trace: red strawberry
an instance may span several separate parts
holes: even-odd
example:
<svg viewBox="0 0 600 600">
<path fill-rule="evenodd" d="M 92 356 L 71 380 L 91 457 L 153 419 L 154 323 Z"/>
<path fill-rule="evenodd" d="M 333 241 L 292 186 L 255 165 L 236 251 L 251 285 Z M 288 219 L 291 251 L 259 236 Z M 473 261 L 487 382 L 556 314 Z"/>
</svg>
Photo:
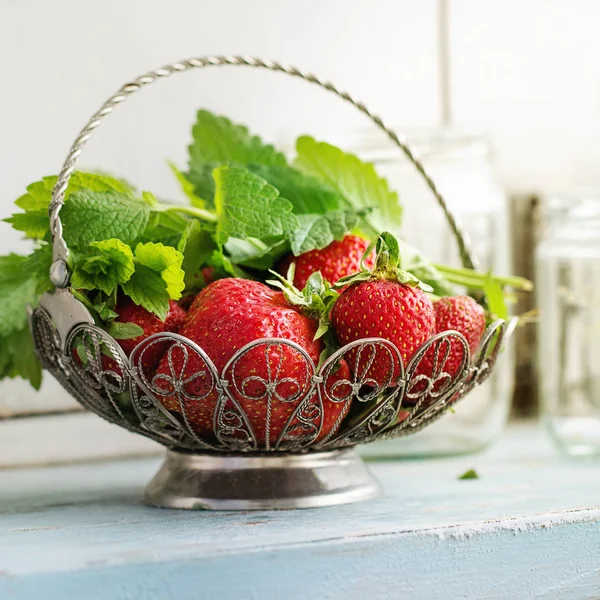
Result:
<svg viewBox="0 0 600 600">
<path fill-rule="evenodd" d="M 366 270 L 339 280 L 335 287 L 344 289 L 332 310 L 332 323 L 340 342 L 344 345 L 364 338 L 382 338 L 394 344 L 406 366 L 419 347 L 431 337 L 435 329 L 435 321 L 432 303 L 424 290 L 431 289 L 409 273 L 399 268 L 400 257 L 398 240 L 391 234 L 384 231 L 376 241 L 376 262 L 373 270 Z M 377 386 L 395 385 L 400 373 L 398 364 L 381 347 L 371 346 L 360 350 L 352 349 L 347 355 L 350 367 L 363 380 L 372 379 Z"/>
<path fill-rule="evenodd" d="M 332 312 L 332 322 L 340 343 L 345 344 L 360 339 L 373 337 L 386 339 L 393 343 L 401 354 L 404 365 L 407 365 L 414 354 L 434 333 L 435 321 L 432 303 L 424 291 L 418 288 L 392 280 L 382 279 L 353 283 L 341 295 Z M 382 385 L 389 377 L 391 363 L 381 360 L 375 360 L 369 371 L 369 376 Z M 394 370 L 394 380 L 398 377 L 399 373 L 397 365 Z M 354 365 L 354 357 L 350 353 L 350 366 Z M 359 362 L 363 363 L 368 359 L 364 356 Z M 359 370 L 365 365 L 358 364 Z"/>
<path fill-rule="evenodd" d="M 128 357 L 135 347 L 141 342 L 157 332 L 176 332 L 184 321 L 186 316 L 186 311 L 176 302 L 171 300 L 169 304 L 169 310 L 164 321 L 160 320 L 156 315 L 137 305 L 127 297 L 122 297 L 119 301 L 115 310 L 119 315 L 115 322 L 126 323 L 134 323 L 143 329 L 144 333 L 138 337 L 117 341 Z M 159 343 L 148 348 L 144 355 L 144 366 L 150 368 L 156 368 L 165 349 Z"/>
<path fill-rule="evenodd" d="M 481 305 L 477 303 L 474 299 L 468 296 L 443 297 L 433 305 L 436 315 L 436 326 L 437 332 L 447 331 L 452 329 L 458 331 L 464 335 L 467 340 L 471 352 L 474 353 L 477 348 L 485 330 L 485 312 Z"/>
<path fill-rule="evenodd" d="M 135 304 L 127 297 L 123 296 L 119 298 L 115 311 L 119 315 L 114 322 L 121 323 L 134 323 L 143 329 L 144 333 L 135 338 L 116 340 L 128 358 L 136 345 L 153 334 L 165 331 L 176 332 L 185 319 L 186 313 L 176 302 L 171 301 L 165 321 L 161 321 L 158 317 L 142 307 Z M 146 372 L 147 376 L 152 376 L 165 350 L 165 343 L 158 343 L 149 347 L 143 354 L 143 367 Z M 110 356 L 102 355 L 102 366 L 105 371 L 110 371 L 120 374 L 121 370 L 115 360 Z M 81 364 L 81 358 L 74 347 L 71 354 L 78 364 Z"/>
<path fill-rule="evenodd" d="M 485 331 L 486 324 L 484 309 L 472 298 L 468 296 L 443 297 L 434 304 L 436 319 L 436 329 L 437 333 L 450 330 L 455 330 L 465 336 L 472 356 L 475 353 Z M 456 372 L 460 364 L 462 355 L 457 341 L 453 341 L 453 352 L 446 363 L 452 373 Z"/>
<path fill-rule="evenodd" d="M 179 333 L 198 344 L 209 356 L 220 374 L 237 350 L 252 341 L 264 338 L 283 338 L 299 344 L 316 364 L 323 346 L 322 341 L 313 339 L 319 324 L 288 303 L 281 292 L 277 292 L 258 282 L 234 278 L 226 278 L 211 283 L 197 296 Z M 272 346 L 267 350 L 263 347 L 253 348 L 235 363 L 235 373 L 228 372 L 230 391 L 245 413 L 261 447 L 275 444 L 301 399 L 303 393 L 311 384 L 305 361 L 299 353 L 288 346 Z M 175 373 L 185 380 L 182 397 L 188 420 L 197 433 L 205 439 L 214 440 L 213 421 L 218 395 L 214 390 L 204 398 L 212 383 L 200 358 L 191 352 L 186 363 L 182 350 L 175 347 L 161 360 L 155 381 L 166 393 L 161 399 L 167 409 L 177 412 L 181 410 L 178 398 L 173 392 L 171 363 Z M 347 407 L 342 403 L 324 401 L 326 418 L 320 437 L 327 435 Z M 276 380 L 280 382 L 273 391 L 280 397 L 272 399 L 269 407 L 265 382 Z M 270 421 L 266 413 L 271 410 Z"/>
<path fill-rule="evenodd" d="M 467 296 L 443 297 L 434 304 L 434 308 L 436 319 L 436 334 L 451 330 L 457 331 L 465 336 L 472 356 L 475 353 L 483 335 L 486 326 L 484 309 L 472 298 Z M 436 365 L 442 372 L 454 378 L 457 374 L 463 362 L 464 354 L 464 348 L 458 340 L 450 338 L 449 354 L 443 365 Z M 434 371 L 435 348 L 431 348 L 424 356 L 417 370 L 418 374 L 431 377 Z M 435 391 L 443 390 L 451 381 L 447 376 L 442 376 L 434 386 Z M 425 406 L 430 405 L 432 398 L 425 400 Z M 407 400 L 406 404 L 413 404 L 418 400 Z M 440 351 L 444 347 L 440 346 Z"/>
<path fill-rule="evenodd" d="M 291 255 L 284 258 L 278 267 L 279 273 L 285 277 L 291 264 L 295 262 L 295 273 L 293 282 L 295 287 L 302 290 L 311 274 L 315 272 L 320 271 L 324 279 L 332 284 L 336 283 L 339 279 L 357 272 L 361 270 L 361 259 L 369 244 L 367 240 L 354 235 L 347 235 L 340 241 L 334 241 L 323 249 L 310 251 L 297 257 Z M 373 252 L 365 258 L 365 264 L 367 268 L 373 268 L 375 258 Z"/>
</svg>

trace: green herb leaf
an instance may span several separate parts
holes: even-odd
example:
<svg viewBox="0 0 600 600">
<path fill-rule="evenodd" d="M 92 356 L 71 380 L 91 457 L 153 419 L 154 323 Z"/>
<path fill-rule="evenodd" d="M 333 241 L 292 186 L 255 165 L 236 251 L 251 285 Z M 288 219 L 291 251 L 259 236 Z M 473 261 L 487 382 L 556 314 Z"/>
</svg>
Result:
<svg viewBox="0 0 600 600">
<path fill-rule="evenodd" d="M 158 316 L 161 320 L 165 320 L 169 310 L 169 295 L 167 291 L 167 286 L 160 274 L 150 268 L 143 265 L 138 265 L 132 277 L 127 283 L 122 286 L 124 293 L 132 299 L 134 303 L 141 306 L 150 312 Z"/>
<path fill-rule="evenodd" d="M 213 174 L 216 183 L 215 204 L 218 217 L 217 232 L 217 243 L 224 244 L 230 236 L 242 239 L 249 237 L 264 239 L 269 237 L 286 235 L 297 227 L 298 223 L 296 216 L 292 212 L 292 206 L 290 202 L 280 197 L 278 190 L 269 184 L 262 178 L 242 168 L 224 166 L 216 168 Z"/>
<path fill-rule="evenodd" d="M 143 244 L 139 243 L 135 249 L 135 254 L 136 270 L 138 265 L 142 265 L 151 269 L 160 274 L 166 285 L 166 289 L 169 295 L 170 299 L 177 300 L 181 298 L 181 294 L 184 288 L 184 273 L 182 267 L 183 257 L 182 253 L 172 247 L 166 246 L 160 243 L 154 243 L 150 242 Z"/>
<path fill-rule="evenodd" d="M 200 222 L 196 220 L 192 220 L 188 224 L 180 240 L 177 248 L 183 255 L 182 268 L 185 274 L 184 280 L 186 289 L 197 289 L 204 284 L 204 279 L 201 273 L 201 268 L 209 264 L 212 255 L 216 248 L 215 243 L 210 233 L 202 228 Z"/>
<path fill-rule="evenodd" d="M 123 322 L 113 321 L 108 328 L 108 333 L 115 339 L 120 340 L 136 338 L 144 334 L 144 330 L 137 324 L 129 322 L 121 323 Z"/>
<path fill-rule="evenodd" d="M 266 270 L 271 269 L 280 258 L 289 252 L 289 244 L 286 239 L 276 238 L 270 240 L 264 241 L 253 238 L 249 238 L 245 240 L 234 238 L 230 238 L 224 246 L 230 261 L 234 264 L 260 270 Z"/>
<path fill-rule="evenodd" d="M 152 211 L 149 216 L 148 223 L 143 233 L 139 239 L 144 242 L 150 241 L 159 242 L 169 246 L 177 246 L 180 240 L 182 235 L 189 223 L 190 219 L 174 212 L 158 211 Z"/>
<path fill-rule="evenodd" d="M 50 176 L 29 185 L 26 193 L 16 200 L 15 204 L 27 212 L 17 213 L 3 220 L 10 223 L 15 230 L 24 232 L 27 237 L 34 239 L 44 239 L 48 233 L 49 223 L 47 211 L 51 201 L 53 189 L 58 179 L 56 176 Z M 69 199 L 72 194 L 84 190 L 95 192 L 113 192 L 131 197 L 133 196 L 133 190 L 127 183 L 106 175 L 90 173 L 74 172 L 70 179 L 69 185 L 65 194 L 65 201 Z"/>
<path fill-rule="evenodd" d="M 86 190 L 98 192 L 105 192 L 112 191 L 129 196 L 133 196 L 133 190 L 126 182 L 107 175 L 92 173 L 74 172 L 70 178 L 68 187 L 65 194 L 65 200 L 73 193 L 77 191 Z M 52 196 L 52 191 L 58 180 L 58 176 L 49 176 L 31 184 L 27 188 L 27 193 L 16 200 L 15 204 L 24 210 L 29 211 L 43 210 L 47 212 Z"/>
<path fill-rule="evenodd" d="M 7 377 L 11 378 L 18 377 L 28 380 L 35 389 L 39 390 L 42 380 L 42 369 L 36 354 L 31 333 L 28 327 L 12 332 L 8 335 L 0 338 L 0 379 Z"/>
<path fill-rule="evenodd" d="M 13 254 L 0 257 L 0 336 L 6 336 L 15 331 L 24 329 L 27 325 L 27 306 L 37 304 L 36 281 L 26 269 L 27 258 Z"/>
<path fill-rule="evenodd" d="M 33 239 L 43 239 L 46 235 L 49 229 L 49 219 L 47 210 L 37 210 L 23 213 L 17 213 L 7 218 L 3 219 L 3 221 L 11 224 L 12 228 L 16 230 L 24 233 L 26 237 Z"/>
<path fill-rule="evenodd" d="M 82 190 L 72 194 L 61 213 L 65 240 L 71 246 L 86 245 L 92 242 L 116 238 L 127 244 L 133 243 L 144 231 L 147 225 L 150 211 L 148 204 L 115 192 L 95 192 L 87 190 Z"/>
<path fill-rule="evenodd" d="M 488 310 L 499 319 L 507 319 L 509 314 L 508 308 L 502 287 L 498 282 L 494 280 L 492 273 L 490 271 L 487 275 L 484 285 L 484 291 L 486 298 Z"/>
<path fill-rule="evenodd" d="M 367 212 L 348 209 L 330 212 L 323 214 L 297 215 L 299 225 L 291 235 L 291 247 L 293 254 L 297 256 L 315 249 L 321 249 L 327 246 L 335 240 L 342 240 L 344 236 L 357 226 L 361 217 Z"/>
<path fill-rule="evenodd" d="M 107 295 L 112 294 L 119 284 L 124 284 L 130 279 L 134 272 L 134 257 L 131 248 L 119 240 L 115 238 L 89 244 L 89 253 L 77 258 L 71 280 L 73 287 L 90 290 L 99 289 Z"/>
<path fill-rule="evenodd" d="M 288 166 L 251 164 L 246 167 L 252 172 L 262 177 L 272 185 L 279 190 L 281 196 L 290 201 L 296 214 L 324 214 L 328 212 L 348 208 L 349 204 L 339 192 L 316 178 Z"/>
<path fill-rule="evenodd" d="M 219 163 L 234 162 L 245 165 L 251 163 L 270 165 L 285 165 L 287 162 L 284 155 L 276 150 L 273 146 L 265 143 L 257 136 L 250 133 L 247 127 L 232 123 L 228 118 L 216 115 L 206 110 L 200 110 L 197 114 L 197 119 L 192 131 L 193 143 L 189 147 L 190 167 L 192 171 L 195 166 L 207 163 Z"/>
<path fill-rule="evenodd" d="M 221 164 L 217 162 L 211 162 L 203 164 L 194 164 L 187 173 L 184 174 L 186 178 L 194 187 L 194 194 L 199 197 L 205 200 L 206 208 L 213 209 L 214 207 L 215 183 L 213 177 L 213 171 Z"/>
<path fill-rule="evenodd" d="M 178 169 L 174 163 L 170 162 L 168 164 L 180 185 L 183 192 L 188 198 L 193 206 L 204 209 L 207 203 L 195 193 L 195 188 L 193 183 Z"/>
<path fill-rule="evenodd" d="M 301 171 L 315 177 L 339 192 L 351 206 L 357 209 L 374 207 L 375 211 L 370 220 L 379 232 L 391 229 L 396 230 L 401 225 L 402 210 L 397 193 L 390 189 L 386 180 L 377 175 L 373 164 L 364 162 L 355 156 L 324 142 L 318 142 L 310 136 L 301 136 L 296 143 L 297 156 L 293 166 Z"/>
<path fill-rule="evenodd" d="M 24 270 L 32 276 L 36 282 L 36 293 L 40 296 L 54 287 L 50 280 L 49 273 L 52 262 L 52 248 L 50 244 L 44 243 L 27 256 L 24 265 Z"/>
<path fill-rule="evenodd" d="M 466 471 L 463 474 L 458 477 L 459 480 L 464 480 L 477 479 L 480 477 L 474 469 L 470 469 Z"/>
<path fill-rule="evenodd" d="M 139 243 L 135 249 L 135 271 L 129 280 L 121 286 L 123 290 L 136 304 L 157 315 L 162 321 L 166 318 L 169 308 L 169 299 L 176 300 L 180 299 L 184 288 L 184 273 L 181 267 L 183 260 L 183 255 L 177 249 L 158 243 L 149 242 L 145 244 Z"/>
</svg>

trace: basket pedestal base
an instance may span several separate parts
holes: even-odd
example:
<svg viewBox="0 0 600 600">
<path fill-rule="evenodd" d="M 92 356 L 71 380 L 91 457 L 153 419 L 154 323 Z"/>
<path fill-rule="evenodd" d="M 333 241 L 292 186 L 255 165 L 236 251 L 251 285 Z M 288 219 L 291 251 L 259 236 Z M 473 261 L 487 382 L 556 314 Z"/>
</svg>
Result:
<svg viewBox="0 0 600 600">
<path fill-rule="evenodd" d="M 319 507 L 355 502 L 372 498 L 380 495 L 380 488 L 362 460 L 351 450 L 336 451 L 298 455 L 196 455 L 168 451 L 166 460 L 146 489 L 145 500 L 155 506 L 185 509 L 236 510 L 283 509 Z"/>
</svg>

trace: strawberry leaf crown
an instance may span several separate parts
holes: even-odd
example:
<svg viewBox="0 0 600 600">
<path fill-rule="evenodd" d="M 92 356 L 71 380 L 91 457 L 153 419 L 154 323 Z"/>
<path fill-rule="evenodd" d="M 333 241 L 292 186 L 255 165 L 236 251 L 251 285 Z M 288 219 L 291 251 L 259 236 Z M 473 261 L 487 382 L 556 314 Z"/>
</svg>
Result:
<svg viewBox="0 0 600 600">
<path fill-rule="evenodd" d="M 373 241 L 369 245 L 365 251 L 361 260 L 361 271 L 357 273 L 343 277 L 334 284 L 333 289 L 337 290 L 356 283 L 381 279 L 396 281 L 401 284 L 419 288 L 426 292 L 433 293 L 433 288 L 419 279 L 411 273 L 400 268 L 401 261 L 399 244 L 395 236 L 389 232 L 383 232 Z M 370 270 L 366 265 L 365 260 L 372 253 L 375 248 L 376 254 L 375 266 Z"/>
</svg>

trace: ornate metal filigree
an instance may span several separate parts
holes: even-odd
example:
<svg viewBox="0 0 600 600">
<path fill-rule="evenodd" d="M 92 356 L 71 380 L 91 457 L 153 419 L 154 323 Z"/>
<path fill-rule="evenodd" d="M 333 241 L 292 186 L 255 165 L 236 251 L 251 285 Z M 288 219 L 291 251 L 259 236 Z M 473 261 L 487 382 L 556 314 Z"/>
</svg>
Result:
<svg viewBox="0 0 600 600">
<path fill-rule="evenodd" d="M 111 422 L 151 438 L 172 449 L 194 452 L 299 452 L 334 449 L 414 433 L 440 417 L 444 411 L 490 375 L 506 334 L 506 323 L 499 321 L 488 328 L 473 361 L 465 338 L 454 330 L 434 336 L 416 352 L 406 369 L 398 349 L 386 339 L 370 338 L 347 344 L 318 367 L 304 349 L 292 341 L 281 339 L 259 339 L 239 349 L 220 370 L 201 346 L 178 334 L 158 333 L 141 342 L 127 358 L 118 344 L 103 330 L 88 323 L 74 324 L 64 344 L 56 331 L 52 315 L 40 307 L 30 317 L 36 347 L 43 364 L 83 406 Z"/>
</svg>

